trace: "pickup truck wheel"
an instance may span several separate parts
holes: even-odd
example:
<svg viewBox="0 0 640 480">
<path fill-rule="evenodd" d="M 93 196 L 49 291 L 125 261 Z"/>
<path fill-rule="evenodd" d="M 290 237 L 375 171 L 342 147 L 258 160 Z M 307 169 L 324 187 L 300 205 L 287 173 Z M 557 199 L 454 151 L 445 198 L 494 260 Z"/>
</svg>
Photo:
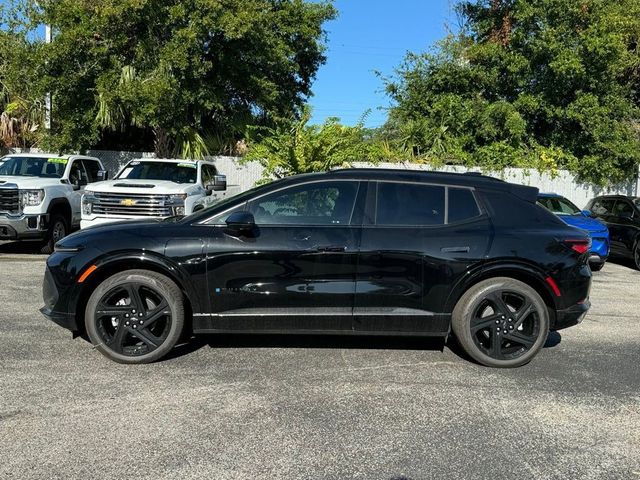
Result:
<svg viewBox="0 0 640 480">
<path fill-rule="evenodd" d="M 509 278 L 492 278 L 481 282 L 469 289 L 462 297 L 454 309 L 452 317 L 452 327 L 457 339 L 466 352 L 476 361 L 486 366 L 502 368 L 518 367 L 527 363 L 535 356 L 545 343 L 549 330 L 549 314 L 546 305 L 540 296 L 534 289 L 520 281 Z"/>
<path fill-rule="evenodd" d="M 54 250 L 55 243 L 64 238 L 68 234 L 69 230 L 68 224 L 64 216 L 59 214 L 53 214 L 50 218 L 50 222 L 44 244 L 41 249 L 41 253 L 48 254 L 52 253 Z"/>
<path fill-rule="evenodd" d="M 88 301 L 85 312 L 85 323 L 87 334 L 97 350 L 110 359 L 119 363 L 132 364 L 150 363 L 163 357 L 174 347 L 181 335 L 184 323 L 184 309 L 182 293 L 175 283 L 163 275 L 154 272 L 142 270 L 130 270 L 113 275 L 101 283 L 94 291 Z"/>
</svg>

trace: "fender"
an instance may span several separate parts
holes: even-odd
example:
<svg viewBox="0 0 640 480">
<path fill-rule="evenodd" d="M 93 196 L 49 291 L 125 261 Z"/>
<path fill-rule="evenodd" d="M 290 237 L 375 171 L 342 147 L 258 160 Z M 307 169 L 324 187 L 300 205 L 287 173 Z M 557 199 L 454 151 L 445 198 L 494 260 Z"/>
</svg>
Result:
<svg viewBox="0 0 640 480">
<path fill-rule="evenodd" d="M 69 217 L 68 219 L 71 223 L 73 214 L 71 206 L 67 198 L 53 198 L 49 203 L 47 210 L 47 215 L 50 215 L 54 209 L 60 208 L 63 209 L 69 213 Z"/>
<path fill-rule="evenodd" d="M 521 280 L 533 287 L 539 292 L 546 304 L 555 310 L 557 307 L 556 297 L 551 287 L 546 281 L 547 275 L 540 269 L 525 261 L 519 261 L 516 259 L 510 259 L 507 261 L 496 260 L 486 263 L 480 264 L 463 277 L 452 289 L 447 299 L 445 306 L 447 312 L 452 312 L 456 304 L 461 297 L 469 288 L 483 280 L 494 277 L 509 277 Z"/>
<path fill-rule="evenodd" d="M 168 257 L 152 251 L 133 251 L 129 250 L 99 257 L 79 270 L 80 275 L 93 265 L 97 266 L 94 272 L 88 278 L 89 280 L 96 279 L 100 282 L 105 276 L 121 271 L 126 264 L 126 269 L 135 268 L 152 270 L 165 275 L 175 282 L 185 295 L 194 311 L 201 311 L 207 304 L 203 304 L 190 276 L 182 267 Z M 93 289 L 98 281 L 94 280 L 83 283 L 76 283 L 77 287 L 75 295 L 82 296 Z"/>
</svg>

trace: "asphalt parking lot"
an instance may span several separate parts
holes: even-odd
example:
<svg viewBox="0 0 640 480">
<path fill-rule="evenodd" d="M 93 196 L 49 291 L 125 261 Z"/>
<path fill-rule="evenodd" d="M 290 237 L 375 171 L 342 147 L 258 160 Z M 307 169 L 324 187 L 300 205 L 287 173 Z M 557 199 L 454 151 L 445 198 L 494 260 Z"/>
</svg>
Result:
<svg viewBox="0 0 640 480">
<path fill-rule="evenodd" d="M 0 246 L 0 476 L 4 478 L 200 478 L 233 479 L 255 478 L 416 479 L 432 478 L 543 479 L 640 479 L 640 273 L 622 264 L 611 263 L 593 277 L 592 310 L 582 325 L 551 335 L 544 349 L 530 365 L 515 370 L 494 370 L 474 365 L 446 346 L 419 340 L 318 337 L 208 337 L 182 348 L 164 362 L 134 367 L 113 364 L 92 349 L 90 344 L 51 323 L 39 314 L 44 258 L 7 244 Z"/>
</svg>

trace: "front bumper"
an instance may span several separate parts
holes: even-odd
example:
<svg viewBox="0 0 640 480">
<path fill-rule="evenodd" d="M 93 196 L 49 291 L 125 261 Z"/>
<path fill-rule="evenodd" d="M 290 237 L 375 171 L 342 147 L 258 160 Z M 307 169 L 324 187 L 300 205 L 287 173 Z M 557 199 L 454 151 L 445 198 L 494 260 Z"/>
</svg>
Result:
<svg viewBox="0 0 640 480">
<path fill-rule="evenodd" d="M 557 311 L 555 321 L 552 326 L 551 330 L 555 331 L 571 327 L 579 324 L 582 322 L 591 306 L 590 300 L 586 300 L 567 309 Z"/>
<path fill-rule="evenodd" d="M 21 215 L 17 216 L 5 215 L 0 215 L 0 240 L 41 239 L 45 237 L 48 227 L 49 216 L 45 214 L 38 214 L 36 215 Z"/>
<path fill-rule="evenodd" d="M 56 312 L 46 307 L 42 307 L 40 311 L 46 318 L 54 322 L 60 326 L 74 332 L 79 331 L 76 320 L 74 315 L 68 313 Z"/>
</svg>

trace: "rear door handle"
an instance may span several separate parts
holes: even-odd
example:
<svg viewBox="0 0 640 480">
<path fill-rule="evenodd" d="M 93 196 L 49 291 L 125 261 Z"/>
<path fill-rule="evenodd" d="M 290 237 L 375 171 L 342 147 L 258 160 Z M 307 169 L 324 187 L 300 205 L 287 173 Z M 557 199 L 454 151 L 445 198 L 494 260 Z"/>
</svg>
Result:
<svg viewBox="0 0 640 480">
<path fill-rule="evenodd" d="M 333 245 L 331 246 L 319 246 L 317 247 L 317 251 L 322 252 L 342 252 L 346 251 L 346 246 L 339 246 Z"/>
<path fill-rule="evenodd" d="M 470 247 L 466 246 L 461 246 L 459 247 L 445 247 L 441 248 L 441 252 L 446 253 L 469 253 L 470 251 Z"/>
</svg>

